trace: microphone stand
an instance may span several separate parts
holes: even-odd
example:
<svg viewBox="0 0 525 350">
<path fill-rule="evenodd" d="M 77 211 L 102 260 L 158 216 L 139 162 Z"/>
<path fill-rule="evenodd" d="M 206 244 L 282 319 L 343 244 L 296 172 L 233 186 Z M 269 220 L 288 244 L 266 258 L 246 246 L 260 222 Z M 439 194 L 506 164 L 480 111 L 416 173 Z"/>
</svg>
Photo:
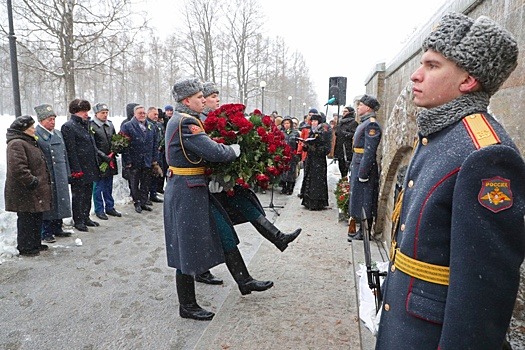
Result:
<svg viewBox="0 0 525 350">
<path fill-rule="evenodd" d="M 278 215 L 276 216 L 280 216 L 280 213 L 274 208 L 284 208 L 284 206 L 280 205 L 274 205 L 273 201 L 274 195 L 274 184 L 272 184 L 271 189 L 271 193 L 270 202 L 268 206 L 262 207 L 264 208 L 268 208 L 276 214 Z"/>
</svg>

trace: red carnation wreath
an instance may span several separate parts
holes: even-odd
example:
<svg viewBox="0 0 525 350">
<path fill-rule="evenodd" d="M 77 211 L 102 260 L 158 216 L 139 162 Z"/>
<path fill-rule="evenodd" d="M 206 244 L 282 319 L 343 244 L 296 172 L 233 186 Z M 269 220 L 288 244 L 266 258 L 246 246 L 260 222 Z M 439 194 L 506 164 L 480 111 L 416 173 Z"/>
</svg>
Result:
<svg viewBox="0 0 525 350">
<path fill-rule="evenodd" d="M 284 135 L 272 121 L 270 117 L 262 114 L 259 110 L 255 110 L 248 116 L 244 115 L 245 106 L 241 104 L 226 104 L 209 114 L 204 123 L 205 130 L 212 139 L 219 143 L 228 144 L 240 144 L 241 154 L 233 163 L 210 163 L 207 170 L 207 174 L 215 176 L 229 194 L 233 194 L 235 184 L 248 189 L 251 185 L 258 184 L 262 189 L 267 189 L 270 183 L 274 183 L 281 173 L 289 169 L 289 163 L 291 159 L 291 150 L 284 140 Z"/>
</svg>

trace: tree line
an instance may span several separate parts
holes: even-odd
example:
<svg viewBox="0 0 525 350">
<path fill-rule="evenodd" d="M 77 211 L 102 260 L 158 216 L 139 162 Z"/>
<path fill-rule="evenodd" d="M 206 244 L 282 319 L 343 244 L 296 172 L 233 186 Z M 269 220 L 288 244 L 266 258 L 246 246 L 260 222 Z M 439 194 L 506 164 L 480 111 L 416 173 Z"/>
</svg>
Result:
<svg viewBox="0 0 525 350">
<path fill-rule="evenodd" d="M 170 33 L 156 33 L 146 13 L 140 10 L 149 3 L 130 0 L 19 0 L 13 3 L 13 17 L 17 42 L 19 74 L 22 110 L 22 114 L 34 114 L 33 106 L 43 103 L 51 103 L 59 115 L 66 115 L 68 102 L 79 96 L 95 103 L 104 102 L 110 106 L 112 115 L 124 115 L 125 104 L 132 102 L 161 107 L 174 102 L 171 93 L 172 84 L 181 78 L 197 76 L 203 81 L 214 81 L 220 87 L 222 103 L 244 103 L 249 111 L 261 107 L 262 97 L 260 81 L 268 82 L 264 93 L 264 111 L 267 115 L 274 109 L 287 116 L 290 106 L 294 117 L 304 114 L 304 105 L 313 105 L 317 99 L 309 74 L 308 68 L 300 52 L 293 52 L 280 37 L 272 38 L 264 34 L 264 18 L 259 0 L 228 0 L 220 2 L 208 0 L 186 0 L 179 2 L 180 10 L 170 14 L 169 20 L 173 25 Z M 0 42 L 0 114 L 14 114 L 6 6 L 0 9 L 0 29 L 3 33 Z M 292 96 L 291 106 L 287 96 Z"/>
</svg>

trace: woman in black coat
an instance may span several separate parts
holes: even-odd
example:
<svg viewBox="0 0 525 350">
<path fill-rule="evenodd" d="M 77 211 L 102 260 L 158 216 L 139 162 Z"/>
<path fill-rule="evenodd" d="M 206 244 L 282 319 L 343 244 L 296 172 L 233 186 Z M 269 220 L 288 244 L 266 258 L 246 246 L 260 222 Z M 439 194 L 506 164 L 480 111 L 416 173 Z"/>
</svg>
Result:
<svg viewBox="0 0 525 350">
<path fill-rule="evenodd" d="M 323 118 L 319 114 L 314 114 L 311 118 L 311 129 L 308 138 L 304 142 L 303 150 L 306 145 L 307 155 L 305 162 L 305 175 L 302 186 L 302 205 L 311 210 L 321 210 L 328 206 L 327 164 L 326 157 L 330 150 L 331 146 L 331 130 L 328 124 L 322 122 Z"/>
</svg>

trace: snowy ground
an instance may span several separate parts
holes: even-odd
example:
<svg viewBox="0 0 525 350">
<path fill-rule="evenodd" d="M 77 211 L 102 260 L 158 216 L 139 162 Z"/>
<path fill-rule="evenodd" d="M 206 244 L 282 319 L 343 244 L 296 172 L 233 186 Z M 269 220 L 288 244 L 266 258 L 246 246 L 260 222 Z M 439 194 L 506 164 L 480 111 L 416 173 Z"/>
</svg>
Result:
<svg viewBox="0 0 525 350">
<path fill-rule="evenodd" d="M 18 251 L 16 248 L 16 213 L 4 211 L 5 203 L 3 193 L 4 193 L 6 166 L 6 133 L 7 129 L 14 120 L 14 116 L 4 115 L 0 117 L 0 186 L 1 190 L 0 201 L 0 264 L 12 257 L 18 255 Z M 113 193 L 116 204 L 123 204 L 130 201 L 129 195 L 129 191 L 127 183 L 121 176 L 114 176 L 114 189 Z M 118 132 L 120 124 L 124 118 L 122 117 L 110 118 Z M 59 116 L 56 120 L 56 128 L 60 129 L 61 125 L 66 121 L 66 116 Z M 72 219 L 63 220 L 66 225 L 72 223 Z M 118 159 L 120 170 L 120 155 Z"/>
</svg>

